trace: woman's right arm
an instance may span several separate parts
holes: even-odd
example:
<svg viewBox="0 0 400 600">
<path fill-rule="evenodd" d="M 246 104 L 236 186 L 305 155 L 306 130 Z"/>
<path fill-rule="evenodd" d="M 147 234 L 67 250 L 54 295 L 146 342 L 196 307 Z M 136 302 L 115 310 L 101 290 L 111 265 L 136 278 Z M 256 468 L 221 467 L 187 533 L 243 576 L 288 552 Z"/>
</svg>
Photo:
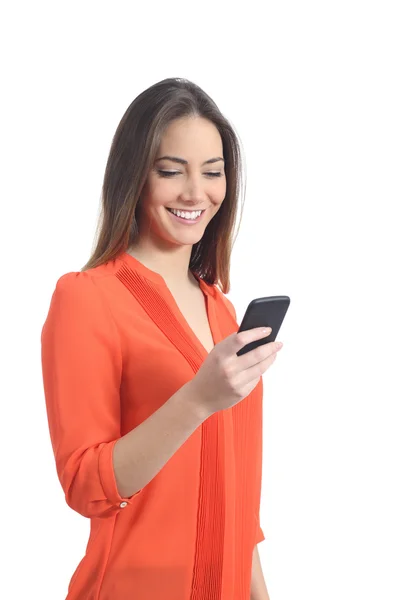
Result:
<svg viewBox="0 0 400 600">
<path fill-rule="evenodd" d="M 106 518 L 121 510 L 151 481 L 164 465 L 208 415 L 193 395 L 188 383 L 180 389 L 144 422 L 122 437 L 120 430 L 120 389 L 122 373 L 122 360 L 119 334 L 109 309 L 93 277 L 86 272 L 72 272 L 64 275 L 58 280 L 41 334 L 43 382 L 50 435 L 59 479 L 68 505 L 83 516 Z"/>
</svg>

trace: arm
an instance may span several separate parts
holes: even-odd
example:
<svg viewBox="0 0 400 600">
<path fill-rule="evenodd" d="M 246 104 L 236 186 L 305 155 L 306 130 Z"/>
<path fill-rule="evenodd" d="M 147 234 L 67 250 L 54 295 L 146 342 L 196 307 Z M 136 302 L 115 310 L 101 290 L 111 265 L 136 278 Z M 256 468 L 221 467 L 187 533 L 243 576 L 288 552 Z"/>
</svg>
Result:
<svg viewBox="0 0 400 600">
<path fill-rule="evenodd" d="M 121 438 L 120 428 L 120 389 L 122 374 L 122 358 L 119 335 L 108 306 L 94 278 L 86 272 L 72 272 L 62 276 L 57 283 L 41 335 L 43 381 L 50 434 L 58 475 L 68 505 L 82 516 L 106 518 L 112 516 L 134 501 L 133 497 L 141 491 L 207 416 L 191 402 L 190 385 L 186 384 L 144 422 Z"/>
<path fill-rule="evenodd" d="M 260 560 L 257 545 L 255 545 L 253 552 L 252 572 L 251 585 L 251 593 L 250 600 L 270 600 L 263 574 Z"/>
<path fill-rule="evenodd" d="M 190 390 L 190 381 L 183 386 L 165 403 L 147 419 L 116 442 L 114 450 L 114 467 L 118 488 L 121 495 L 130 496 L 138 492 L 148 483 L 152 480 L 170 458 L 205 419 L 207 415 L 202 415 L 199 408 L 195 408 Z"/>
</svg>

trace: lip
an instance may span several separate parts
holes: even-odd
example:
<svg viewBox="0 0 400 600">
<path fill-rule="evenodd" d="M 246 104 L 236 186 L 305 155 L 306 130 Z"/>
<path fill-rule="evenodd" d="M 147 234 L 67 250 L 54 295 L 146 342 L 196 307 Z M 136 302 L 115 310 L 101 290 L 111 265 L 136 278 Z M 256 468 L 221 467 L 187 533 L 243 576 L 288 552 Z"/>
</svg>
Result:
<svg viewBox="0 0 400 600">
<path fill-rule="evenodd" d="M 166 208 L 168 214 L 172 216 L 170 217 L 173 219 L 177 222 L 187 225 L 193 225 L 199 222 L 203 217 L 206 211 L 206 209 L 196 209 L 198 210 L 202 210 L 202 212 L 199 217 L 193 220 L 190 220 L 179 217 Z M 183 209 L 173 209 L 176 210 L 185 210 Z"/>
</svg>

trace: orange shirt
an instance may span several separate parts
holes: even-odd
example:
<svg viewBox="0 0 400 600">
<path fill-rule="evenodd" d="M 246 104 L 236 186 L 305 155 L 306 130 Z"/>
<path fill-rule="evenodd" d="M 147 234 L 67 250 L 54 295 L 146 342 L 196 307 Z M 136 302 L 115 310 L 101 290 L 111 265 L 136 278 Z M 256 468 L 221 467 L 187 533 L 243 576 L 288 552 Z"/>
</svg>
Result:
<svg viewBox="0 0 400 600">
<path fill-rule="evenodd" d="M 131 497 L 121 497 L 117 488 L 112 461 L 114 443 L 146 419 L 196 374 L 208 353 L 182 315 L 163 277 L 124 252 L 115 259 L 88 271 L 63 274 L 57 282 L 41 337 L 43 380 L 50 434 L 58 475 L 68 506 L 90 520 L 90 534 L 85 554 L 72 576 L 65 600 L 250 600 L 252 554 L 255 544 L 265 539 L 259 523 L 262 452 L 262 378 L 251 394 L 233 407 L 214 414 L 201 424 L 148 484 Z M 238 329 L 234 307 L 216 285 L 210 285 L 197 277 L 204 296 L 213 340 L 217 343 Z"/>
</svg>

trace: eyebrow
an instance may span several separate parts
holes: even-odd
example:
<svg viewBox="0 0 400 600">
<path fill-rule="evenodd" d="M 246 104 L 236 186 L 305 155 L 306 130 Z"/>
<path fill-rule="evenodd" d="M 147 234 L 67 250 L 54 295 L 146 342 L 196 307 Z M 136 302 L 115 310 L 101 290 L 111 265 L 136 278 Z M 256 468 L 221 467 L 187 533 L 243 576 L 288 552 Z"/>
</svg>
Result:
<svg viewBox="0 0 400 600">
<path fill-rule="evenodd" d="M 167 160 L 181 164 L 187 165 L 188 163 L 189 162 L 181 158 L 167 155 L 158 158 L 154 161 L 157 162 L 163 160 Z M 208 164 L 215 163 L 221 161 L 225 162 L 223 158 L 219 157 L 214 157 L 202 163 L 202 166 Z"/>
</svg>

